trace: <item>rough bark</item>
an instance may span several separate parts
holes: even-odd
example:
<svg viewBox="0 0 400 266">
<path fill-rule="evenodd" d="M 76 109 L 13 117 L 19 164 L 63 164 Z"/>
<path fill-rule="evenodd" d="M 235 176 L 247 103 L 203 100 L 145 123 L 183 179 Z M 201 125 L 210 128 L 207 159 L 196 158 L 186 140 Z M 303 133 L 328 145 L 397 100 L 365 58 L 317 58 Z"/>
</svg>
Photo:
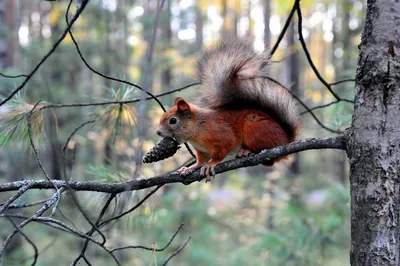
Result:
<svg viewBox="0 0 400 266">
<path fill-rule="evenodd" d="M 400 265 L 400 222 L 399 218 L 400 204 L 399 184 L 400 162 L 400 30 L 400 2 L 391 0 L 368 0 L 367 14 L 361 43 L 359 47 L 360 53 L 356 78 L 356 86 L 355 109 L 352 125 L 349 133 L 348 154 L 350 161 L 351 203 L 351 227 L 352 244 L 350 258 L 351 266 L 366 265 Z"/>
</svg>

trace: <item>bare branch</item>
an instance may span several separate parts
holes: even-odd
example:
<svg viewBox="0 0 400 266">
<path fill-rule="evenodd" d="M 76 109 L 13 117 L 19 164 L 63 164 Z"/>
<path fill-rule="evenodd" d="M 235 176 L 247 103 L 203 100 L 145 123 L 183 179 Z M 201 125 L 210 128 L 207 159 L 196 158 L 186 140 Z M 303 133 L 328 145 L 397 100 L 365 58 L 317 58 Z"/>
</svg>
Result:
<svg viewBox="0 0 400 266">
<path fill-rule="evenodd" d="M 15 234 L 16 234 L 25 226 L 36 218 L 40 217 L 46 211 L 57 201 L 59 197 L 65 189 L 66 188 L 62 188 L 58 191 L 47 201 L 46 202 L 35 214 L 21 223 L 9 234 L 5 240 L 1 249 L 0 250 L 0 258 L 4 252 L 5 249 Z M 51 187 L 52 188 L 54 188 L 52 183 L 47 181 Z"/>
<path fill-rule="evenodd" d="M 346 99 L 343 99 L 336 94 L 332 89 L 330 84 L 326 82 L 324 78 L 323 78 L 314 64 L 312 60 L 311 56 L 309 52 L 302 33 L 302 17 L 301 8 L 299 4 L 296 9 L 297 9 L 298 21 L 298 29 L 299 39 L 308 62 L 317 77 L 321 82 L 337 100 L 343 101 L 351 103 L 354 103 L 354 101 Z"/>
<path fill-rule="evenodd" d="M 44 199 L 46 200 L 41 200 L 36 202 L 28 203 L 21 203 L 11 204 L 6 207 L 6 209 L 13 209 L 26 208 L 38 205 L 40 205 L 46 202 L 49 199 Z M 7 202 L 5 203 L 0 205 L 2 207 L 7 204 Z M 3 211 L 0 211 L 0 215 L 2 212 Z M 11 199 L 10 197 L 9 201 Z M 28 191 L 28 188 L 27 189 Z"/>
<path fill-rule="evenodd" d="M 117 215 L 104 221 L 99 224 L 99 227 L 101 227 L 105 225 L 114 220 L 118 219 L 123 216 L 132 212 L 138 208 L 140 206 L 151 196 L 160 188 L 163 186 L 161 185 L 159 185 L 149 193 L 141 200 L 134 206 L 128 210 Z"/>
<path fill-rule="evenodd" d="M 8 219 L 10 222 L 14 227 L 25 239 L 32 247 L 34 250 L 33 261 L 31 265 L 33 266 L 36 265 L 37 260 L 38 256 L 38 250 L 34 242 L 21 230 L 19 230 L 17 225 L 13 220 L 12 218 L 8 217 Z"/>
<path fill-rule="evenodd" d="M 108 253 L 114 260 L 117 264 L 117 265 L 121 265 L 120 264 L 117 259 L 111 252 L 109 248 L 105 247 L 102 243 L 80 231 L 56 219 L 49 217 L 40 217 L 36 216 L 28 217 L 16 214 L 2 214 L 4 215 L 0 215 L 0 217 L 13 217 L 21 219 L 25 219 L 25 221 L 30 220 L 29 222 L 33 221 L 43 223 L 43 224 L 64 232 L 66 232 L 81 238 L 88 239 L 93 243 L 94 243 Z M 55 224 L 59 226 L 57 226 L 51 225 Z"/>
<path fill-rule="evenodd" d="M 306 150 L 317 149 L 337 149 L 346 150 L 346 138 L 343 134 L 339 136 L 330 138 L 314 138 L 302 140 L 273 148 L 252 156 L 230 160 L 216 165 L 215 170 L 217 174 L 244 167 L 248 167 L 257 165 L 269 160 Z M 116 194 L 128 191 L 136 190 L 140 190 L 151 187 L 172 183 L 181 183 L 187 185 L 197 181 L 200 181 L 205 178 L 200 176 L 200 171 L 197 170 L 186 176 L 183 176 L 176 173 L 171 173 L 160 175 L 145 179 L 132 180 L 120 183 L 102 183 L 90 181 L 83 182 L 77 181 L 69 183 L 70 188 L 77 191 L 92 191 Z M 0 184 L 0 192 L 17 190 L 26 185 L 30 185 L 32 189 L 49 189 L 53 188 L 52 184 L 44 180 L 24 180 Z M 66 187 L 65 181 L 53 180 L 58 187 Z"/>
<path fill-rule="evenodd" d="M 32 115 L 35 109 L 38 105 L 40 102 L 39 100 L 33 107 L 30 111 L 27 117 L 28 134 L 31 146 L 34 152 L 37 163 L 46 178 L 49 182 L 53 184 L 53 186 L 57 193 L 61 193 L 57 186 L 52 180 L 47 173 L 42 163 L 37 150 L 34 143 L 32 135 L 32 131 L 31 126 L 32 128 L 31 121 Z M 56 204 L 52 211 L 51 216 L 53 216 L 55 212 L 61 198 L 60 195 L 58 195 Z"/>
<path fill-rule="evenodd" d="M 167 264 L 171 259 L 182 251 L 186 246 L 191 239 L 191 237 L 189 237 L 187 241 L 179 248 L 173 253 L 170 256 L 162 265 L 164 266 L 167 265 Z"/>
<path fill-rule="evenodd" d="M 103 207 L 95 223 L 92 227 L 90 231 L 90 232 L 87 233 L 87 236 L 91 236 L 95 231 L 98 231 L 100 233 L 101 233 L 99 229 L 98 228 L 99 224 L 105 213 L 112 200 L 115 198 L 116 194 L 111 194 L 106 202 Z M 80 255 L 73 261 L 71 265 L 76 265 L 82 257 L 87 263 L 87 258 L 85 257 L 85 253 L 89 243 L 89 239 L 86 239 L 81 251 Z M 101 245 L 104 245 L 106 242 L 106 238 L 104 237 L 102 242 Z"/>
<path fill-rule="evenodd" d="M 117 104 L 124 104 L 140 102 L 142 100 L 139 98 L 135 98 L 135 99 L 120 101 L 106 101 L 102 102 L 84 103 L 76 103 L 54 104 L 49 104 L 41 106 L 38 110 L 43 110 L 49 108 L 65 108 L 84 107 L 99 106 Z M 196 82 L 191 84 L 175 89 L 162 93 L 155 95 L 156 98 L 161 97 L 172 94 L 173 93 L 184 90 L 191 87 L 202 84 L 198 82 Z M 149 100 L 153 99 L 152 97 L 148 97 L 144 100 Z"/>
<path fill-rule="evenodd" d="M 111 252 L 127 249 L 142 249 L 150 251 L 154 251 L 158 252 L 163 251 L 167 248 L 168 248 L 179 232 L 181 228 L 182 228 L 184 224 L 181 224 L 177 230 L 170 239 L 166 245 L 162 248 L 157 249 L 152 247 L 151 248 L 139 245 L 135 246 L 126 246 L 112 249 Z"/>
<path fill-rule="evenodd" d="M 29 184 L 27 184 L 18 189 L 18 193 L 17 193 L 11 197 L 1 206 L 0 210 L 0 214 L 1 214 L 10 207 L 8 206 L 17 199 L 28 190 L 32 186 Z"/>
</svg>

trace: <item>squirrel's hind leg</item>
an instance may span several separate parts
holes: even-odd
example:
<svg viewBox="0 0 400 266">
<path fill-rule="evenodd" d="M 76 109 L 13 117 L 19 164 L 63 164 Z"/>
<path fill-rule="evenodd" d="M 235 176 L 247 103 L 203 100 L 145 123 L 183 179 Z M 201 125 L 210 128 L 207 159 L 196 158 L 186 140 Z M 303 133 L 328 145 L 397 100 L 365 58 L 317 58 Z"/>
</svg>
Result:
<svg viewBox="0 0 400 266">
<path fill-rule="evenodd" d="M 216 173 L 214 168 L 216 164 L 220 163 L 228 154 L 228 150 L 220 147 L 217 147 L 212 150 L 210 154 L 211 156 L 211 161 L 210 161 L 202 167 L 200 171 L 200 175 L 206 177 L 206 182 L 212 181 L 211 180 L 211 176 L 215 178 Z"/>
<path fill-rule="evenodd" d="M 269 149 L 281 145 L 283 145 L 289 142 L 287 135 L 280 125 L 277 122 L 267 115 L 251 114 L 247 114 L 243 127 L 243 143 L 242 145 L 252 152 L 257 153 L 265 149 Z"/>
<path fill-rule="evenodd" d="M 253 154 L 249 149 L 245 148 L 240 148 L 239 152 L 237 153 L 236 157 L 239 158 L 251 155 Z"/>
</svg>

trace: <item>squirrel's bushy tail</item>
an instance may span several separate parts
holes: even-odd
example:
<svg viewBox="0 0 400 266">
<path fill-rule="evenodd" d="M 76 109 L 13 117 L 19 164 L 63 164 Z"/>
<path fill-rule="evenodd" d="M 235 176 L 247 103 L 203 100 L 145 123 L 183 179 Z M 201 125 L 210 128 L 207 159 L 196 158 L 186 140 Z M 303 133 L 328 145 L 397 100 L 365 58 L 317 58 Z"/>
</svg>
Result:
<svg viewBox="0 0 400 266">
<path fill-rule="evenodd" d="M 256 53 L 252 47 L 252 42 L 235 39 L 231 39 L 220 44 L 218 47 L 207 52 L 199 59 L 197 72 L 197 76 L 202 84 L 202 89 L 200 93 L 200 99 L 203 105 L 211 109 L 250 108 L 259 109 L 273 116 L 279 122 L 291 141 L 294 141 L 300 130 L 300 120 L 297 106 L 289 92 L 284 88 L 274 82 L 267 80 L 270 57 L 269 52 Z"/>
</svg>

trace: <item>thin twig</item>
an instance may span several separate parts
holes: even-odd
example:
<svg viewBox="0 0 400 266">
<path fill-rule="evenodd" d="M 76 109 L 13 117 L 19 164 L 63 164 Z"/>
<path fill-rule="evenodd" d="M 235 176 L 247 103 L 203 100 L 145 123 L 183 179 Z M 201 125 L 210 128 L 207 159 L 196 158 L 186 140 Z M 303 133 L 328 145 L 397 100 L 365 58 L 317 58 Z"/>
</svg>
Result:
<svg viewBox="0 0 400 266">
<path fill-rule="evenodd" d="M 120 101 L 106 101 L 102 102 L 84 103 L 76 103 L 54 104 L 50 104 L 42 105 L 42 106 L 37 109 L 39 110 L 43 110 L 49 108 L 61 108 L 78 107 L 82 107 L 99 106 L 117 104 L 126 104 L 140 102 L 141 98 L 135 98 L 135 99 Z M 155 97 L 162 97 L 191 87 L 202 84 L 197 82 L 196 82 L 173 90 L 162 93 L 155 95 Z M 149 100 L 153 99 L 152 97 L 148 97 L 144 100 Z"/>
<path fill-rule="evenodd" d="M 61 154 L 63 159 L 63 168 L 64 176 L 65 180 L 69 180 L 68 179 L 66 168 L 66 161 L 65 152 L 72 137 L 76 134 L 78 130 L 85 126 L 85 125 L 90 124 L 95 122 L 95 120 L 90 120 L 85 122 L 84 122 L 77 127 L 75 129 L 69 136 L 67 139 L 66 143 L 63 146 L 61 150 Z"/>
<path fill-rule="evenodd" d="M 38 256 L 38 250 L 36 246 L 32 240 L 21 230 L 18 230 L 18 226 L 17 225 L 12 219 L 13 218 L 8 217 L 8 219 L 10 222 L 14 227 L 25 239 L 32 247 L 34 251 L 33 261 L 31 265 L 32 266 L 36 265 L 37 260 Z"/>
<path fill-rule="evenodd" d="M 163 248 L 158 248 L 151 247 L 151 248 L 140 245 L 132 246 L 127 246 L 111 249 L 111 252 L 127 249 L 143 249 L 145 250 L 159 252 L 163 251 L 170 246 L 170 245 L 177 235 L 184 224 L 181 224 L 179 227 Z"/>
<path fill-rule="evenodd" d="M 342 131 L 333 129 L 326 126 L 320 121 L 312 111 L 300 98 L 278 81 L 270 77 L 266 76 L 262 76 L 261 78 L 264 78 L 269 80 L 277 84 L 288 91 L 306 110 L 307 111 L 300 113 L 302 114 L 306 113 L 310 113 L 316 122 L 324 129 L 330 132 L 338 134 L 344 133 Z"/>
<path fill-rule="evenodd" d="M 10 207 L 8 206 L 17 199 L 27 191 L 30 189 L 31 185 L 32 184 L 27 184 L 23 186 L 22 186 L 15 195 L 14 195 L 7 200 L 6 203 L 3 204 L 0 209 L 0 214 L 1 214 Z"/>
<path fill-rule="evenodd" d="M 61 193 L 60 192 L 58 188 L 54 183 L 47 173 L 43 165 L 39 156 L 39 154 L 35 146 L 32 135 L 32 129 L 31 120 L 33 112 L 41 101 L 38 101 L 33 107 L 30 111 L 27 117 L 28 137 L 29 135 L 30 144 L 34 152 L 37 163 L 39 167 L 48 181 L 52 183 L 57 193 Z M 50 216 L 53 216 L 59 203 L 61 199 L 61 195 L 59 194 L 57 198 L 57 201 L 52 211 Z"/>
<path fill-rule="evenodd" d="M 102 227 L 112 221 L 120 218 L 121 217 L 125 216 L 125 215 L 130 213 L 135 210 L 139 207 L 151 196 L 158 190 L 163 186 L 161 185 L 159 185 L 148 193 L 148 194 L 134 206 L 128 210 L 117 215 L 104 221 L 99 224 L 99 227 Z"/>
<path fill-rule="evenodd" d="M 17 226 L 7 237 L 3 243 L 3 245 L 1 249 L 0 250 L 0 257 L 2 256 L 7 246 L 12 239 L 14 235 L 18 233 L 21 229 L 29 223 L 35 218 L 39 217 L 53 205 L 58 199 L 58 198 L 62 193 L 65 189 L 66 188 L 61 188 L 61 192 L 57 191 L 37 212 L 29 218 L 24 221 Z"/>
<path fill-rule="evenodd" d="M 38 205 L 40 205 L 46 202 L 49 199 L 44 199 L 46 200 L 41 200 L 36 202 L 28 203 L 17 203 L 8 205 L 7 209 L 13 209 L 26 208 Z M 3 206 L 8 203 L 7 202 L 5 203 L 0 205 L 1 206 Z M 2 212 L 3 211 L 0 211 L 0 215 Z"/>
<path fill-rule="evenodd" d="M 128 81 L 108 76 L 94 69 L 86 60 L 83 56 L 83 55 L 72 33 L 71 28 L 72 20 L 70 25 L 69 21 L 68 16 L 70 8 L 72 1 L 68 5 L 65 17 L 66 22 L 68 26 L 68 32 L 71 38 L 80 57 L 86 66 L 88 68 L 94 73 L 104 78 L 122 83 L 135 87 L 144 92 L 157 102 L 164 112 L 166 111 L 166 110 L 162 103 L 151 93 L 137 85 Z"/>
<path fill-rule="evenodd" d="M 103 207 L 95 223 L 92 227 L 90 231 L 90 232 L 87 233 L 87 236 L 91 236 L 95 231 L 99 231 L 98 226 L 112 200 L 115 198 L 116 194 L 111 194 L 106 202 Z M 86 239 L 81 251 L 80 255 L 73 261 L 71 265 L 76 265 L 82 257 L 86 262 L 85 253 L 87 248 L 90 240 Z M 106 242 L 106 239 L 105 237 L 101 243 L 103 246 Z"/>
<path fill-rule="evenodd" d="M 28 75 L 24 74 L 14 75 L 10 75 L 4 74 L 0 72 L 0 76 L 7 78 L 17 78 L 28 77 Z"/>
<path fill-rule="evenodd" d="M 346 99 L 343 99 L 336 94 L 332 89 L 329 83 L 327 83 L 323 77 L 321 75 L 313 62 L 304 39 L 302 32 L 302 17 L 301 8 L 299 4 L 296 9 L 297 10 L 298 20 L 298 33 L 300 42 L 309 64 L 313 70 L 315 74 L 320 81 L 328 90 L 332 95 L 334 97 L 338 100 L 347 102 L 352 103 L 354 103 L 354 101 Z"/>
<path fill-rule="evenodd" d="M 71 133 L 67 139 L 66 143 L 63 146 L 61 152 L 63 160 L 63 169 L 66 187 L 70 193 L 71 197 L 73 201 L 88 223 L 99 233 L 102 238 L 103 242 L 107 241 L 105 236 L 90 219 L 88 214 L 85 211 L 79 202 L 80 201 L 76 198 L 75 191 L 72 190 L 69 184 L 69 182 L 66 170 L 66 164 L 65 151 L 71 138 L 77 133 L 79 129 L 86 125 L 94 122 L 94 120 L 90 120 L 85 122 L 80 125 Z"/>
<path fill-rule="evenodd" d="M 27 76 L 25 80 L 8 96 L 2 101 L 0 102 L 0 106 L 1 106 L 7 102 L 24 87 L 40 67 L 50 56 L 57 48 L 61 42 L 62 42 L 69 31 L 70 29 L 83 11 L 88 2 L 88 0 L 83 0 L 82 3 L 75 14 L 71 20 L 71 22 L 67 27 L 59 38 L 56 42 L 52 47 Z M 71 4 L 72 0 L 70 0 Z"/>
<path fill-rule="evenodd" d="M 28 260 L 35 257 L 36 256 L 36 252 L 32 255 L 28 256 L 18 259 L 19 260 L 2 259 L 2 261 L 6 262 L 5 266 L 6 265 L 10 264 L 21 265 Z M 47 245 L 40 250 L 37 251 L 37 255 L 42 254 L 47 251 L 50 247 L 52 247 L 54 243 L 57 239 L 57 236 L 55 236 Z M 33 265 L 37 265 L 35 264 L 31 264 L 31 266 Z M 8 217 L 6 218 L 11 218 L 9 217 Z"/>
<path fill-rule="evenodd" d="M 357 80 L 350 78 L 349 79 L 345 79 L 330 83 L 328 84 L 331 86 L 337 85 L 342 83 L 349 82 L 354 82 Z"/>
<path fill-rule="evenodd" d="M 88 239 L 93 243 L 100 247 L 110 255 L 118 265 L 121 265 L 116 257 L 111 253 L 110 249 L 101 244 L 101 242 L 97 241 L 97 240 L 74 228 L 56 219 L 49 217 L 42 217 L 34 216 L 28 217 L 16 214 L 2 214 L 4 215 L 0 215 L 0 217 L 12 217 L 26 220 L 30 220 L 29 222 L 33 221 L 34 222 L 38 222 L 56 229 L 73 235 L 81 238 Z M 51 224 L 55 224 L 59 226 L 56 226 Z"/>
<path fill-rule="evenodd" d="M 164 266 L 167 265 L 167 264 L 172 258 L 178 254 L 184 249 L 191 239 L 191 237 L 189 237 L 187 241 L 179 248 L 173 253 L 170 256 L 162 265 Z"/>
<path fill-rule="evenodd" d="M 340 100 L 337 100 L 333 101 L 329 103 L 321 105 L 316 106 L 308 109 L 311 110 L 309 111 L 307 110 L 300 113 L 300 115 L 303 115 L 307 113 L 311 113 L 309 112 L 312 111 L 323 108 L 325 108 L 338 103 L 340 102 Z"/>
<path fill-rule="evenodd" d="M 299 5 L 300 0 L 295 0 L 295 1 L 287 19 L 281 32 L 275 44 L 271 50 L 271 55 L 273 55 L 279 46 L 279 45 L 283 38 L 291 22 L 295 11 Z"/>
</svg>

